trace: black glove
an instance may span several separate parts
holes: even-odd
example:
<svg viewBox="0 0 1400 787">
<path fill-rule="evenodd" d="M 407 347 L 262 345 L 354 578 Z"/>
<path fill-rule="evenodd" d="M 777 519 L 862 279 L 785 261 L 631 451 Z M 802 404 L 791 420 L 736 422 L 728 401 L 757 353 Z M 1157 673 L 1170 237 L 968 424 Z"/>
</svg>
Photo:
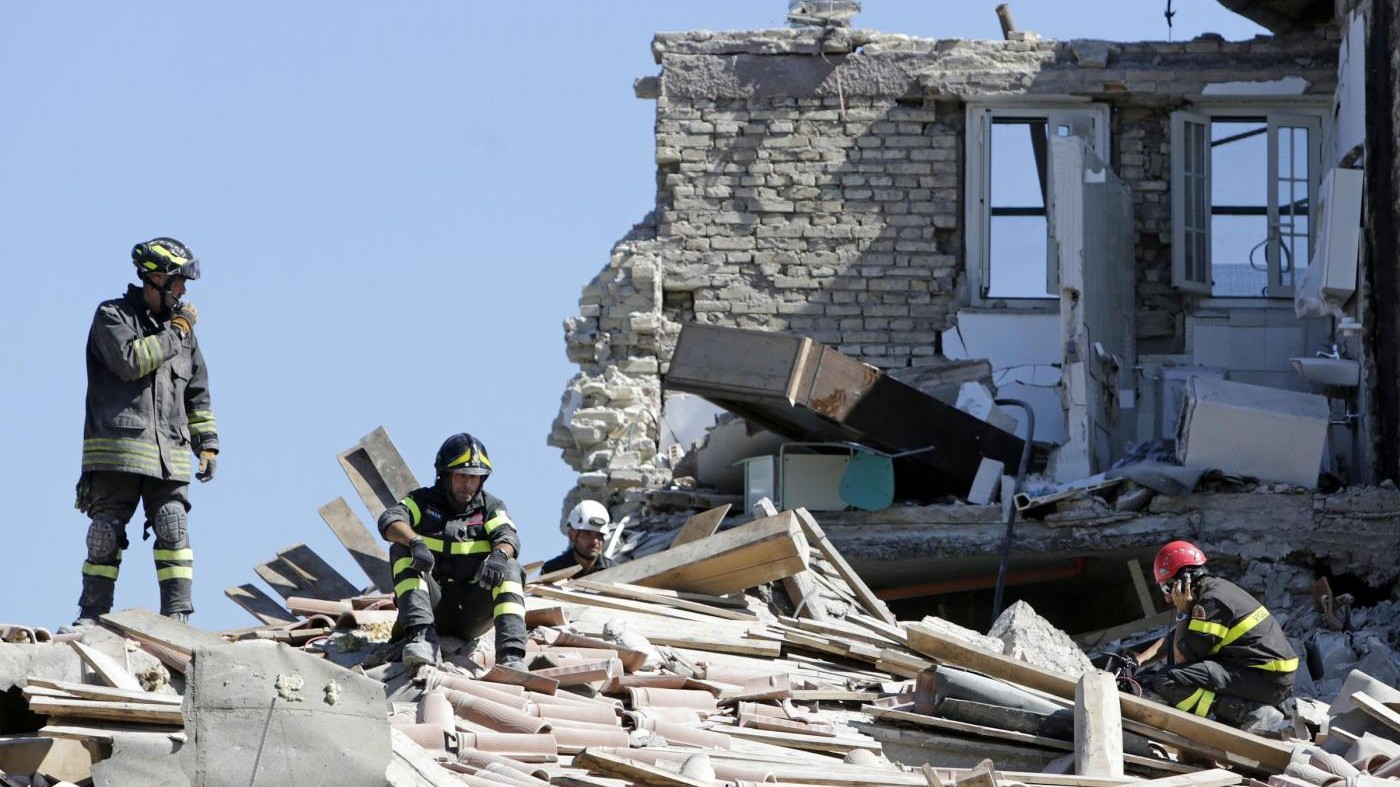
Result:
<svg viewBox="0 0 1400 787">
<path fill-rule="evenodd" d="M 197 471 L 195 477 L 201 482 L 207 482 L 212 480 L 215 475 L 217 464 L 217 452 L 205 450 L 199 452 L 199 462 Z"/>
<path fill-rule="evenodd" d="M 432 570 L 435 564 L 435 560 L 431 551 L 421 537 L 413 537 L 409 544 L 411 556 L 410 568 L 421 573 L 426 574 Z"/>
<path fill-rule="evenodd" d="M 75 487 L 75 508 L 81 512 L 87 513 L 91 505 L 91 488 L 90 475 L 87 471 L 80 474 L 80 478 Z"/>
<path fill-rule="evenodd" d="M 474 579 L 476 584 L 486 589 L 493 589 L 509 578 L 518 576 L 519 570 L 514 560 L 503 552 L 493 550 L 481 564 Z"/>
</svg>

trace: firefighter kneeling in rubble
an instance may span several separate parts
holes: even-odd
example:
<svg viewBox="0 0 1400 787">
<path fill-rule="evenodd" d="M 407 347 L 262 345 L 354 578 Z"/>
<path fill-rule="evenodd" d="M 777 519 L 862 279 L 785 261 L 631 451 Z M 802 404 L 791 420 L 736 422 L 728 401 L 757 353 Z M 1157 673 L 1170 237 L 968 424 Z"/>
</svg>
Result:
<svg viewBox="0 0 1400 787">
<path fill-rule="evenodd" d="M 1154 577 L 1168 602 L 1177 609 L 1175 629 L 1136 657 L 1143 664 L 1156 658 L 1159 650 L 1165 650 L 1166 665 L 1151 680 L 1151 686 L 1167 704 L 1202 717 L 1212 714 L 1216 720 L 1253 732 L 1270 732 L 1284 719 L 1276 706 L 1289 697 L 1299 661 L 1281 627 L 1265 607 L 1233 582 L 1207 574 L 1205 553 L 1187 541 L 1172 541 L 1159 550 L 1153 565 Z"/>
<path fill-rule="evenodd" d="M 495 626 L 495 664 L 524 670 L 525 640 L 523 574 L 515 558 L 519 552 L 518 534 L 503 502 L 481 489 L 493 468 L 484 444 L 469 434 L 460 432 L 444 441 L 435 458 L 435 486 L 416 489 L 377 518 L 380 533 L 389 543 L 398 616 L 395 629 L 404 639 L 402 662 L 411 672 L 421 665 L 440 661 L 437 632 L 473 640 Z"/>
</svg>

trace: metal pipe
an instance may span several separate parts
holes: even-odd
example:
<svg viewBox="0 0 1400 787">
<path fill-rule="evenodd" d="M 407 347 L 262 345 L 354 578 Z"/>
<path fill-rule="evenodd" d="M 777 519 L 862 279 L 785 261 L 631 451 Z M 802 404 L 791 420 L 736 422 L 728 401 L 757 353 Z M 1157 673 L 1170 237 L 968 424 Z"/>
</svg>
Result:
<svg viewBox="0 0 1400 787">
<path fill-rule="evenodd" d="M 1003 501 L 1010 501 L 1019 492 L 1027 472 L 1033 443 L 1035 419 L 1033 410 L 1029 404 L 1021 399 L 994 399 L 996 405 L 1021 407 L 1026 416 L 1026 434 L 1024 440 L 1022 453 L 1014 483 L 1010 496 L 1003 492 Z M 1013 537 L 1014 523 L 1017 512 L 1016 507 L 1008 502 L 1003 503 L 1003 518 L 1006 528 L 1001 553 L 993 604 L 992 622 L 1001 614 L 1006 575 Z"/>
</svg>

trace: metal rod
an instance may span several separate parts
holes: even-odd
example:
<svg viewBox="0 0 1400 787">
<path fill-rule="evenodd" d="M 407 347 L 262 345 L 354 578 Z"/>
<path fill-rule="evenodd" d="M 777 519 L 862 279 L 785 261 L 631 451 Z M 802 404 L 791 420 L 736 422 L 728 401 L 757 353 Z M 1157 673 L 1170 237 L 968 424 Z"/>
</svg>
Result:
<svg viewBox="0 0 1400 787">
<path fill-rule="evenodd" d="M 1014 523 L 1017 512 L 1015 505 L 1003 503 L 1003 518 L 1006 528 L 1001 553 L 994 595 L 992 618 L 993 622 L 1001 614 L 1004 590 L 1013 537 Z M 1021 399 L 994 399 L 996 405 L 1020 407 L 1026 415 L 1026 434 L 1024 440 L 1022 453 L 1011 493 L 1007 495 L 1003 490 L 1003 500 L 1012 499 L 1019 491 L 1027 472 L 1033 443 L 1034 429 L 1034 413 L 1030 405 Z"/>
</svg>

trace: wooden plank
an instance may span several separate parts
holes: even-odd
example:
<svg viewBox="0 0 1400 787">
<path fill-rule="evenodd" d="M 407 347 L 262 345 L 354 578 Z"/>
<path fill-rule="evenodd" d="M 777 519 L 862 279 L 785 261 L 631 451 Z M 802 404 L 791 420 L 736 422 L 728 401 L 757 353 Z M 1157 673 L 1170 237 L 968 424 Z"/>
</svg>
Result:
<svg viewBox="0 0 1400 787">
<path fill-rule="evenodd" d="M 29 711 L 49 717 L 98 719 L 141 724 L 183 724 L 182 712 L 178 706 L 172 707 L 136 702 L 110 702 L 78 700 L 66 700 L 36 697 L 29 700 Z"/>
<path fill-rule="evenodd" d="M 590 576 L 595 582 L 622 582 L 669 589 L 721 594 L 744 589 L 779 579 L 807 568 L 807 552 L 796 516 L 791 512 L 784 512 L 712 536 L 603 570 Z"/>
<path fill-rule="evenodd" d="M 186 740 L 182 726 L 137 726 L 118 724 L 104 724 L 100 726 L 85 726 L 68 724 L 56 725 L 43 726 L 37 733 L 40 737 L 69 739 L 83 741 L 94 741 L 111 743 L 117 733 L 156 735 L 157 734 L 167 736 L 172 740 L 183 742 Z"/>
<path fill-rule="evenodd" d="M 882 750 L 880 742 L 864 738 L 842 737 L 780 732 L 742 727 L 725 727 L 724 732 L 732 737 L 772 744 L 784 747 L 802 750 L 843 754 L 856 749 L 863 749 L 879 754 Z"/>
<path fill-rule="evenodd" d="M 703 615 L 733 620 L 756 621 L 758 616 L 746 609 L 742 611 L 691 600 L 696 595 L 656 588 L 651 588 L 625 583 L 605 583 L 586 578 L 574 580 L 571 584 L 575 587 L 591 590 L 600 594 L 621 597 L 699 613 Z"/>
<path fill-rule="evenodd" d="M 1136 634 L 1169 625 L 1174 621 L 1175 609 L 1170 609 L 1146 618 L 1083 634 L 1073 635 L 1072 639 L 1085 650 L 1091 650 L 1101 645 Z"/>
<path fill-rule="evenodd" d="M 781 579 L 783 586 L 794 606 L 794 616 L 810 620 L 825 621 L 829 618 L 809 569 Z"/>
<path fill-rule="evenodd" d="M 369 511 L 371 517 L 376 518 L 387 508 L 395 504 L 409 492 L 420 486 L 382 426 L 361 439 L 355 446 L 340 453 L 337 458 L 349 479 Z"/>
<path fill-rule="evenodd" d="M 552 584 L 572 577 L 578 574 L 583 570 L 583 566 L 576 564 L 561 569 L 543 574 L 533 580 L 528 584 Z"/>
<path fill-rule="evenodd" d="M 608 609 L 615 609 L 652 615 L 707 623 L 705 615 L 682 609 L 623 598 L 617 598 L 547 585 L 531 585 L 526 588 L 527 597 L 543 598 Z"/>
<path fill-rule="evenodd" d="M 1137 559 L 1127 561 L 1127 565 L 1144 617 L 1149 618 L 1155 615 L 1157 610 L 1142 567 Z"/>
<path fill-rule="evenodd" d="M 292 567 L 279 558 L 254 566 L 255 573 L 284 600 L 297 595 L 304 595 L 309 592 L 309 588 L 304 585 Z"/>
<path fill-rule="evenodd" d="M 310 548 L 304 544 L 298 543 L 284 548 L 278 551 L 278 557 L 291 567 L 305 584 L 313 598 L 332 601 L 338 601 L 361 595 L 362 591 L 354 585 Z"/>
<path fill-rule="evenodd" d="M 362 522 L 343 498 L 338 497 L 317 510 L 320 516 L 375 587 L 382 592 L 391 592 L 393 588 L 392 574 L 387 551 L 380 539 Z"/>
<path fill-rule="evenodd" d="M 1162 731 L 1214 746 L 1259 763 L 1262 769 L 1276 774 L 1289 763 L 1290 748 L 1282 742 L 1269 740 L 1142 698 L 1119 692 L 1120 711 L 1124 719 L 1131 719 L 1145 724 L 1144 734 L 1153 737 L 1153 732 Z M 1076 682 L 1067 676 L 973 647 L 945 636 L 937 630 L 919 623 L 906 624 L 911 648 L 940 662 L 974 670 L 1067 699 L 1074 697 Z"/>
<path fill-rule="evenodd" d="M 159 705 L 181 705 L 183 700 L 182 696 L 171 694 L 160 694 L 139 690 L 119 689 L 65 681 L 49 680 L 31 676 L 27 678 L 28 687 L 49 689 L 63 692 L 84 699 L 102 701 L 127 702 L 142 702 Z"/>
<path fill-rule="evenodd" d="M 612 754 L 600 752 L 589 746 L 575 756 L 571 766 L 607 776 L 630 780 L 638 784 L 647 785 L 654 787 L 713 787 L 713 782 L 683 776 L 679 772 L 666 770 L 657 766 L 618 757 Z"/>
<path fill-rule="evenodd" d="M 272 624 L 297 621 L 297 617 L 274 601 L 256 586 L 251 584 L 246 584 L 225 589 L 224 595 L 264 624 Z"/>
<path fill-rule="evenodd" d="M 1386 704 L 1363 692 L 1358 691 L 1351 694 L 1350 698 L 1355 705 L 1366 713 L 1395 731 L 1400 732 L 1400 714 L 1393 710 Z"/>
<path fill-rule="evenodd" d="M 1115 677 L 1109 673 L 1098 670 L 1085 672 L 1076 685 L 1074 719 L 1074 752 L 1075 772 L 1084 775 L 1116 778 L 1123 776 L 1123 732 Z"/>
<path fill-rule="evenodd" d="M 838 550 L 831 543 L 815 518 L 804 508 L 799 508 L 794 512 L 801 523 L 802 528 L 811 545 L 817 549 L 837 571 L 868 612 L 879 620 L 894 627 L 898 622 L 883 601 L 876 596 L 845 560 Z"/>
<path fill-rule="evenodd" d="M 149 610 L 136 608 L 104 614 L 100 619 L 105 624 L 118 629 L 139 641 L 155 643 L 188 656 L 195 647 L 226 645 L 226 640 L 181 622 L 157 614 Z"/>
<path fill-rule="evenodd" d="M 713 535 L 731 508 L 731 504 L 726 504 L 693 515 L 686 520 L 670 545 L 670 549 L 679 546 Z"/>
<path fill-rule="evenodd" d="M 110 656 L 76 640 L 70 640 L 69 644 L 77 653 L 83 662 L 102 680 L 108 685 L 120 689 L 142 691 L 142 685 L 130 672 L 124 664 L 118 662 Z"/>
<path fill-rule="evenodd" d="M 1197 771 L 1192 773 L 1136 782 L 1133 787 L 1229 787 L 1240 783 L 1244 781 L 1243 777 L 1230 771 L 1222 769 L 1209 769 Z"/>
</svg>

